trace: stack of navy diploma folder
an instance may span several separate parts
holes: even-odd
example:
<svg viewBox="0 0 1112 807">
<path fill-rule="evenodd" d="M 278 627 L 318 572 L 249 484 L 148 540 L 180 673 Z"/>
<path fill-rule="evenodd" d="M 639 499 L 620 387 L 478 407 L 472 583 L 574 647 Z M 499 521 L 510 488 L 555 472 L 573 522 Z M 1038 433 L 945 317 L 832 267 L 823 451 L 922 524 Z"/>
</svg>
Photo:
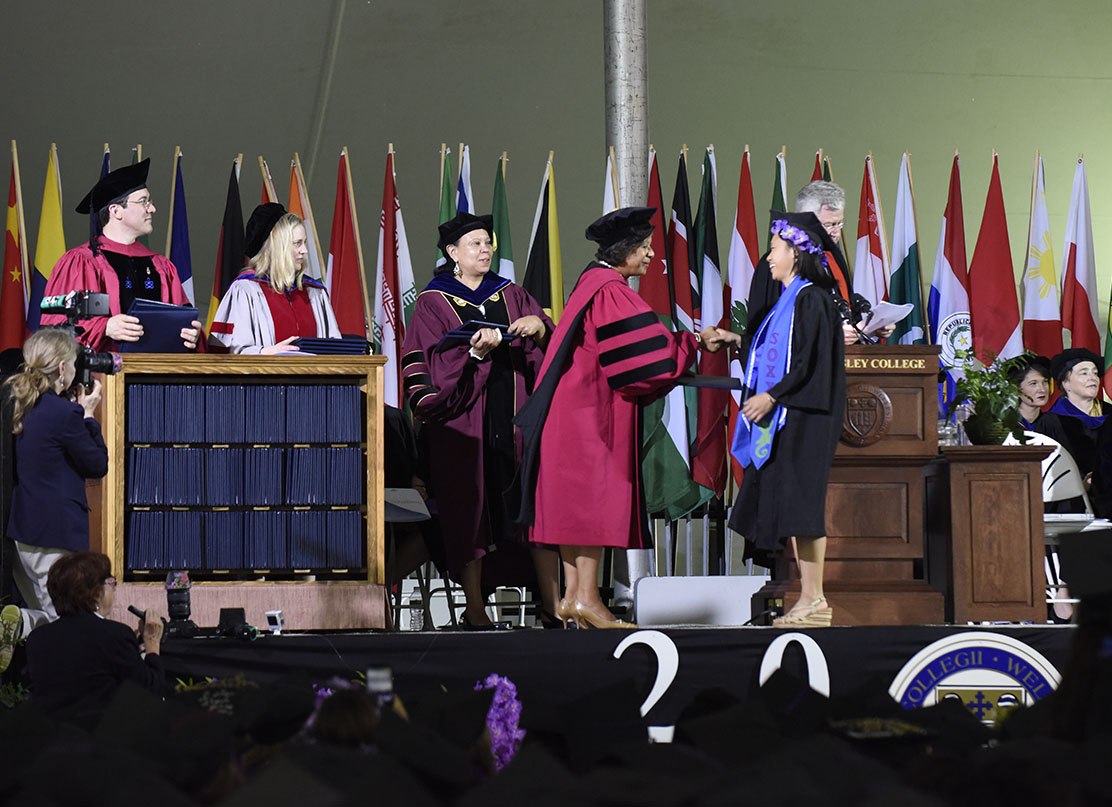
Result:
<svg viewBox="0 0 1112 807">
<path fill-rule="evenodd" d="M 188 352 L 180 336 L 181 329 L 192 327 L 192 322 L 198 320 L 198 310 L 191 306 L 184 306 L 136 298 L 126 314 L 139 318 L 144 333 L 137 342 L 120 342 L 117 349 L 121 352 L 162 353 L 181 353 Z"/>
<path fill-rule="evenodd" d="M 295 340 L 291 344 L 297 346 L 301 352 L 318 355 L 370 355 L 370 343 L 365 339 L 357 337 L 346 337 L 339 338 L 301 337 Z"/>
<path fill-rule="evenodd" d="M 127 568 L 134 570 L 188 569 L 192 571 L 357 569 L 365 567 L 365 513 L 367 478 L 364 438 L 366 400 L 358 384 L 164 383 L 133 382 L 127 385 L 126 524 L 125 549 Z"/>
</svg>

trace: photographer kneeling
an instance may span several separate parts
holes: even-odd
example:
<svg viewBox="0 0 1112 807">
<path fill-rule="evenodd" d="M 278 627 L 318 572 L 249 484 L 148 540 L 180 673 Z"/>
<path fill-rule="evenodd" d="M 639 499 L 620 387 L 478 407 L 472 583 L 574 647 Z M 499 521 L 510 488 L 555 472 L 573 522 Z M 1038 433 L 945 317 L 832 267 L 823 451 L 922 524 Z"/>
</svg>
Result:
<svg viewBox="0 0 1112 807">
<path fill-rule="evenodd" d="M 46 583 L 51 566 L 64 555 L 90 549 L 89 509 L 85 491 L 86 479 L 105 477 L 108 469 L 108 452 L 93 414 L 101 399 L 101 382 L 95 380 L 90 391 L 80 384 L 74 390 L 73 401 L 69 397 L 75 374 L 79 347 L 70 328 L 43 328 L 28 338 L 24 346 L 24 369 L 4 383 L 13 404 L 12 430 L 15 437 L 15 479 L 7 535 L 16 543 L 17 555 L 12 574 L 26 606 L 22 609 L 10 604 L 0 611 L 0 673 L 8 667 L 15 642 L 43 624 L 58 619 Z"/>
<path fill-rule="evenodd" d="M 33 633 L 28 640 L 27 653 L 33 701 L 46 711 L 63 714 L 77 721 L 95 715 L 109 702 L 120 685 L 130 680 L 162 697 L 165 693 L 164 671 L 159 656 L 164 627 L 161 613 L 156 609 L 147 609 L 140 630 L 146 656 L 141 655 L 139 642 L 134 631 L 123 624 L 106 618 L 114 605 L 116 580 L 112 575 L 109 558 L 104 554 L 85 551 L 70 553 L 59 559 L 50 570 L 47 585 L 59 616 L 57 620 Z"/>
</svg>

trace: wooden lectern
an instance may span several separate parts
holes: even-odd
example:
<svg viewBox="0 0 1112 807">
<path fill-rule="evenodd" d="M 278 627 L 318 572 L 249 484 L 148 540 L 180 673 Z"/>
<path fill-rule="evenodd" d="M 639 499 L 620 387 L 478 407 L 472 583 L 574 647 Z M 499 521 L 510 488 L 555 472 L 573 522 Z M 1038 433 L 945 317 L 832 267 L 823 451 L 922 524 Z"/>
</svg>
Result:
<svg viewBox="0 0 1112 807">
<path fill-rule="evenodd" d="M 937 458 L 937 396 L 938 348 L 933 346 L 852 346 L 846 347 L 846 411 L 842 436 L 832 468 L 826 503 L 828 542 L 824 587 L 838 625 L 930 624 L 944 622 L 943 594 L 928 583 L 925 572 L 926 549 L 924 507 L 925 469 Z M 773 581 L 754 597 L 754 614 L 780 599 L 795 600 L 799 589 L 798 572 L 789 550 L 777 564 Z"/>
</svg>

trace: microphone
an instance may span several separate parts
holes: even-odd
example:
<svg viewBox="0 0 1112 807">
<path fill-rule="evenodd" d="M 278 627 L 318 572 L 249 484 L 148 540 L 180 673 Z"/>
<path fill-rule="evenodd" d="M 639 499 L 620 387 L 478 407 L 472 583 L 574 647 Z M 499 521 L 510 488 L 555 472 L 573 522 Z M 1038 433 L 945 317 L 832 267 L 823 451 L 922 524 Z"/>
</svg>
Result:
<svg viewBox="0 0 1112 807">
<path fill-rule="evenodd" d="M 140 619 L 145 621 L 146 617 L 146 612 L 137 608 L 133 605 L 129 605 L 126 610 L 131 613 Z"/>
<path fill-rule="evenodd" d="M 872 306 L 870 301 L 862 295 L 858 293 L 852 293 L 852 310 L 856 320 L 858 321 L 872 313 Z"/>
</svg>

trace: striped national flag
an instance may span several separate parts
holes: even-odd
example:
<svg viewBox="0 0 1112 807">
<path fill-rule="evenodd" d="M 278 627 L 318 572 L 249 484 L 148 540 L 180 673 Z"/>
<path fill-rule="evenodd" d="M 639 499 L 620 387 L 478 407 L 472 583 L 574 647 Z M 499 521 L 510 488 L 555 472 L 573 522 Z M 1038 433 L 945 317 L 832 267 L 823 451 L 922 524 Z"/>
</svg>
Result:
<svg viewBox="0 0 1112 807">
<path fill-rule="evenodd" d="M 1032 185 L 1032 198 L 1022 290 L 1023 296 L 1023 347 L 1040 355 L 1051 356 L 1063 351 L 1062 327 L 1056 264 L 1054 260 L 1045 193 L 1042 155 L 1036 151 Z"/>
<path fill-rule="evenodd" d="M 512 282 L 516 282 L 508 206 L 505 184 L 506 167 L 508 162 L 507 155 L 503 152 L 496 171 L 492 208 L 494 249 L 493 264 L 498 275 Z"/>
<path fill-rule="evenodd" d="M 890 282 L 890 301 L 895 304 L 910 304 L 914 306 L 909 315 L 895 325 L 895 330 L 888 341 L 893 344 L 926 344 L 926 323 L 922 296 L 920 260 L 909 152 L 905 151 L 902 158 L 898 185 L 893 237 L 893 270 Z"/>
<path fill-rule="evenodd" d="M 1072 188 L 1063 255 L 1062 284 L 1062 326 L 1071 332 L 1071 347 L 1088 349 L 1100 354 L 1100 339 L 1097 327 L 1097 303 L 1095 257 L 1087 179 L 1083 157 L 1078 159 Z"/>
<path fill-rule="evenodd" d="M 206 321 L 206 331 L 211 332 L 214 318 L 221 299 L 236 276 L 243 270 L 246 260 L 244 253 L 245 236 L 239 187 L 239 176 L 242 159 L 241 153 L 234 160 L 229 177 L 225 208 L 223 216 L 218 246 L 213 285 Z"/>
<path fill-rule="evenodd" d="M 561 256 L 557 213 L 553 164 L 554 152 L 550 152 L 542 179 L 541 188 L 531 234 L 523 286 L 550 316 L 554 323 L 559 321 L 564 303 Z"/>
<path fill-rule="evenodd" d="M 940 404 L 945 412 L 954 396 L 956 380 L 963 375 L 962 364 L 955 356 L 956 351 L 972 350 L 972 333 L 969 306 L 967 261 L 960 179 L 959 155 L 955 153 L 952 164 L 947 201 L 943 215 L 928 303 L 928 318 L 932 343 L 940 347 L 940 364 L 947 378 L 940 383 Z"/>
</svg>

